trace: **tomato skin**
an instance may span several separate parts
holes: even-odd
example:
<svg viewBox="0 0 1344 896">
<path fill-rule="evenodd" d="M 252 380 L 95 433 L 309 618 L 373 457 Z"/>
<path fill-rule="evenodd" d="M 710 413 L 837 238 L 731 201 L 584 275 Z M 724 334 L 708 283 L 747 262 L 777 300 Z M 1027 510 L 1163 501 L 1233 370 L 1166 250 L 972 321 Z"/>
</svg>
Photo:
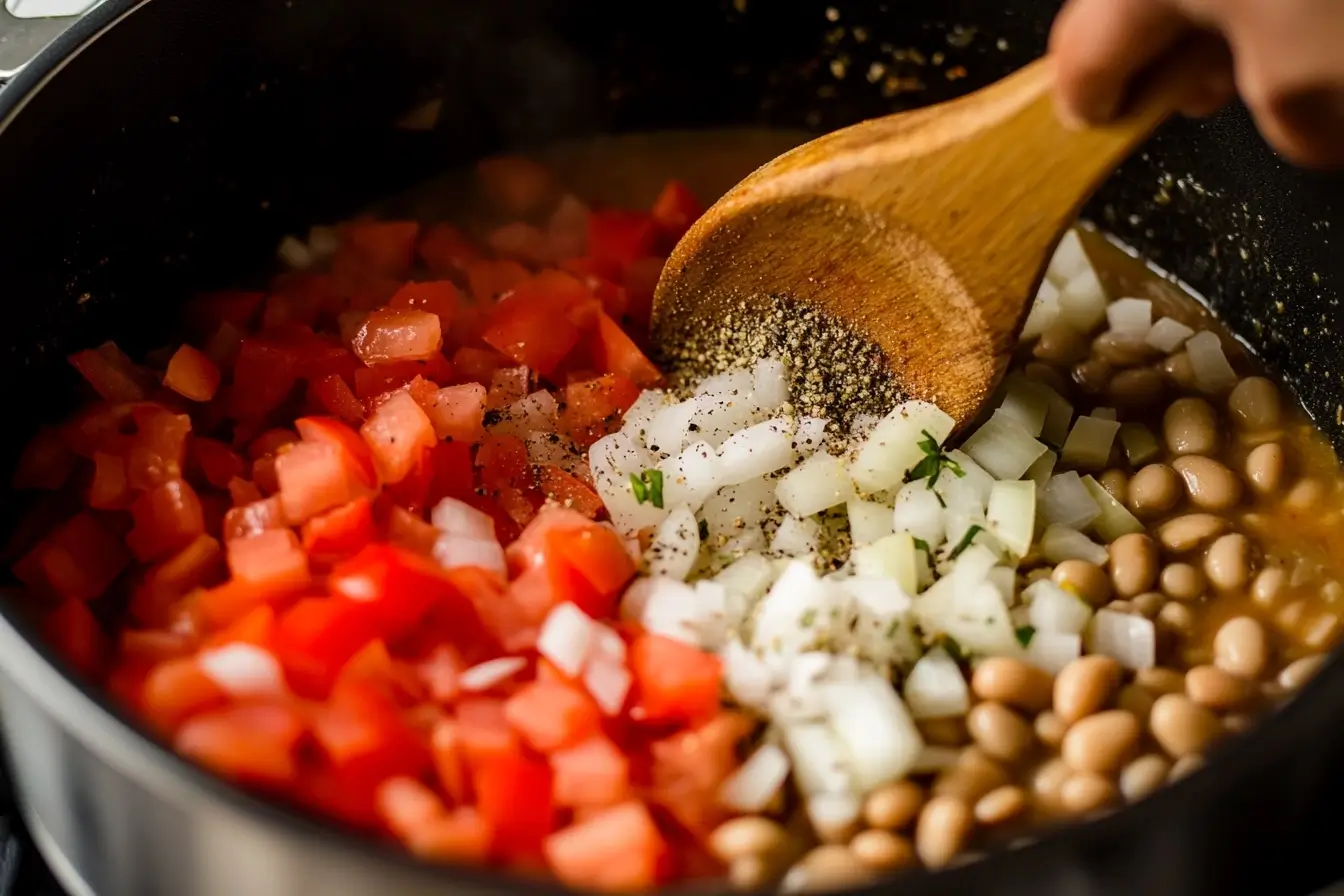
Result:
<svg viewBox="0 0 1344 896">
<path fill-rule="evenodd" d="M 366 608 L 377 623 L 377 631 L 392 639 L 406 634 L 436 606 L 448 606 L 467 623 L 474 621 L 475 611 L 437 564 L 408 550 L 389 544 L 370 544 L 353 557 L 332 569 L 327 581 L 328 590 L 353 604 Z"/>
<path fill-rule="evenodd" d="M 438 438 L 469 443 L 480 443 L 485 437 L 484 420 L 487 390 L 480 382 L 444 387 L 436 392 L 431 405 L 427 410 Z"/>
<path fill-rule="evenodd" d="M 580 340 L 580 327 L 568 317 L 557 314 L 557 308 L 569 310 L 591 300 L 591 295 L 577 279 L 558 271 L 546 272 L 517 285 L 513 293 L 496 307 L 481 338 L 489 345 L 515 361 L 544 375 L 552 373 Z"/>
<path fill-rule="evenodd" d="M 174 739 L 174 746 L 177 751 L 226 777 L 239 782 L 276 787 L 290 784 L 297 778 L 298 768 L 294 754 L 295 748 L 307 728 L 296 708 L 281 704 L 242 704 L 197 715 L 179 729 Z"/>
<path fill-rule="evenodd" d="M 556 466 L 549 464 L 538 464 L 537 469 L 538 486 L 546 496 L 562 506 L 569 507 L 591 519 L 596 519 L 604 508 L 600 498 L 594 490 L 580 480 Z"/>
<path fill-rule="evenodd" d="M 645 805 L 637 801 L 629 801 L 599 812 L 552 835 L 546 840 L 545 851 L 549 865 L 561 882 L 571 887 L 607 892 L 637 892 L 651 888 L 658 883 L 660 865 L 667 847 Z"/>
<path fill-rule="evenodd" d="M 247 467 L 242 457 L 229 446 L 217 440 L 196 436 L 191 440 L 189 452 L 192 463 L 207 483 L 215 488 L 224 489 L 228 487 L 231 479 L 245 477 Z"/>
<path fill-rule="evenodd" d="M 704 209 L 689 187 L 684 182 L 674 179 L 667 182 L 652 206 L 652 215 L 662 236 L 664 246 L 669 249 L 688 231 L 690 227 L 703 213 Z"/>
<path fill-rule="evenodd" d="M 395 704 L 377 689 L 362 682 L 342 682 L 332 693 L 328 701 L 313 711 L 313 734 L 334 768 L 359 780 L 374 782 L 398 775 L 417 777 L 431 767 L 432 759 L 427 744 L 403 722 Z"/>
<path fill-rule="evenodd" d="M 170 360 L 164 378 L 164 385 L 168 388 L 188 399 L 199 402 L 207 402 L 214 398 L 221 380 L 221 372 L 216 364 L 205 354 L 189 345 L 182 345 Z"/>
<path fill-rule="evenodd" d="M 531 747 L 538 752 L 547 753 L 575 744 L 596 732 L 601 720 L 600 712 L 587 693 L 560 682 L 536 682 L 525 685 L 506 702 L 504 708 L 506 719 Z"/>
<path fill-rule="evenodd" d="M 305 598 L 294 604 L 277 621 L 274 639 L 275 654 L 285 670 L 287 679 L 296 692 L 306 695 L 324 696 L 329 692 L 341 668 L 366 644 L 375 637 L 376 630 L 368 608 L 342 600 L 327 598 Z"/>
<path fill-rule="evenodd" d="M 658 635 L 642 634 L 630 645 L 629 664 L 637 687 L 638 703 L 632 714 L 641 721 L 694 723 L 714 716 L 719 707 L 719 697 L 722 679 L 722 664 L 718 657 L 692 646 Z"/>
<path fill-rule="evenodd" d="M 144 681 L 140 704 L 147 719 L 161 732 L 172 733 L 194 715 L 219 708 L 228 703 L 228 695 L 202 670 L 194 657 L 182 657 L 164 661 L 153 668 Z"/>
<path fill-rule="evenodd" d="M 619 429 L 622 416 L 638 397 L 640 390 L 633 382 L 617 374 L 605 374 L 594 379 L 569 384 L 565 388 L 565 410 L 562 415 L 561 428 L 581 447 L 587 447 L 600 438 Z"/>
<path fill-rule="evenodd" d="M 15 565 L 15 575 L 28 586 L 45 590 L 70 600 L 89 601 L 102 595 L 129 565 L 131 559 L 121 541 L 92 514 L 85 511 L 72 517 L 53 531 Z"/>
<path fill-rule="evenodd" d="M 360 434 L 371 451 L 380 480 L 384 483 L 397 483 L 409 476 L 424 448 L 432 448 L 438 441 L 429 418 L 414 399 L 406 392 L 396 392 L 375 410 L 361 428 Z"/>
<path fill-rule="evenodd" d="M 607 313 L 598 313 L 594 330 L 589 339 L 589 350 L 594 366 L 606 373 L 615 374 L 626 379 L 643 388 L 652 388 L 662 382 L 662 374 L 633 341 Z"/>
<path fill-rule="evenodd" d="M 387 307 L 371 312 L 365 319 L 352 341 L 352 349 L 364 363 L 370 365 L 401 361 L 418 361 L 427 359 L 439 354 L 443 341 L 440 317 L 433 312 L 412 308 Z"/>
<path fill-rule="evenodd" d="M 186 442 L 192 426 L 190 416 L 174 414 L 158 406 L 146 405 L 136 409 L 132 414 L 138 429 L 127 454 L 127 477 L 129 486 L 135 490 L 147 490 L 182 477 L 186 459 Z"/>
<path fill-rule="evenodd" d="M 110 654 L 110 642 L 84 601 L 76 599 L 67 599 L 45 615 L 42 624 L 42 632 L 57 653 L 79 673 L 91 679 L 98 679 Z"/>
<path fill-rule="evenodd" d="M 610 265 L 622 270 L 637 259 L 650 255 L 655 247 L 658 234 L 657 226 L 653 217 L 645 213 L 614 209 L 592 211 L 589 218 L 588 247 L 589 254 L 597 263 Z"/>
<path fill-rule="evenodd" d="M 480 815 L 496 832 L 492 851 L 501 857 L 515 859 L 536 855 L 553 827 L 552 777 L 548 765 L 517 755 L 497 755 L 476 763 L 473 776 L 473 783 Z"/>
<path fill-rule="evenodd" d="M 312 582 L 308 558 L 294 532 L 288 528 L 267 530 L 248 537 L 230 540 L 226 547 L 229 567 L 235 581 L 251 586 L 260 591 L 277 594 L 299 592 Z"/>
<path fill-rule="evenodd" d="M 295 524 L 303 522 L 316 515 L 347 503 L 365 494 L 369 490 L 357 481 L 356 473 L 345 461 L 339 448 L 331 443 L 304 442 L 292 446 L 274 462 L 282 508 L 286 519 Z"/>
<path fill-rule="evenodd" d="M 364 404 L 356 395 L 344 378 L 336 374 L 331 374 L 311 381 L 309 388 L 318 403 L 329 413 L 346 423 L 357 425 L 363 421 L 366 412 Z"/>
<path fill-rule="evenodd" d="M 304 548 L 312 561 L 325 564 L 353 555 L 370 543 L 376 535 L 371 503 L 368 498 L 361 497 L 303 523 L 302 540 Z"/>
</svg>

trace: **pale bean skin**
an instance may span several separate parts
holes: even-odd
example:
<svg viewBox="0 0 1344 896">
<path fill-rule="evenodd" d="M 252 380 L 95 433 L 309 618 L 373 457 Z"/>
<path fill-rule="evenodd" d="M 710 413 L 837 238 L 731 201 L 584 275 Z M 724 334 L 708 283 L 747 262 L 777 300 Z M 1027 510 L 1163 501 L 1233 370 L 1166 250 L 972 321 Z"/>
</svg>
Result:
<svg viewBox="0 0 1344 896">
<path fill-rule="evenodd" d="M 1182 480 L 1191 503 L 1200 509 L 1214 511 L 1225 511 L 1237 505 L 1242 498 L 1242 484 L 1236 474 L 1223 464 L 1211 458 L 1193 454 L 1178 458 L 1172 463 L 1172 467 Z"/>
<path fill-rule="evenodd" d="M 1130 602 L 1134 611 L 1148 619 L 1155 618 L 1167 601 L 1166 596 L 1158 592 L 1149 591 L 1136 596 Z"/>
<path fill-rule="evenodd" d="M 1127 599 L 1150 590 L 1156 582 L 1159 570 L 1158 551 L 1155 542 L 1145 533 L 1129 533 L 1118 538 L 1109 546 L 1111 579 L 1113 589 L 1117 596 Z"/>
<path fill-rule="evenodd" d="M 1168 512 L 1176 507 L 1183 495 L 1182 480 L 1171 466 L 1154 462 L 1143 467 L 1129 480 L 1125 504 L 1139 519 L 1149 519 Z"/>
<path fill-rule="evenodd" d="M 1254 680 L 1260 677 L 1267 665 L 1269 653 L 1268 637 L 1263 625 L 1253 617 L 1241 616 L 1227 620 L 1213 637 L 1214 664 L 1228 672 L 1249 680 Z"/>
<path fill-rule="evenodd" d="M 1168 406 L 1163 418 L 1163 432 L 1167 448 L 1175 455 L 1208 455 L 1214 453 L 1218 446 L 1217 416 L 1212 406 L 1205 399 L 1194 397 L 1184 397 L 1178 399 Z"/>
<path fill-rule="evenodd" d="M 1055 680 L 1053 694 L 1053 707 L 1056 714 L 1068 724 L 1072 724 L 1104 707 L 1117 687 L 1120 677 L 1120 666 L 1112 657 L 1101 655 L 1089 655 L 1073 660 L 1060 671 Z"/>
<path fill-rule="evenodd" d="M 824 844 L 813 849 L 804 856 L 786 879 L 786 884 L 791 883 L 795 872 L 801 872 L 801 886 L 788 886 L 788 889 L 831 890 L 853 885 L 865 880 L 869 874 L 868 869 L 860 863 L 846 846 L 835 844 Z"/>
<path fill-rule="evenodd" d="M 1169 782 L 1174 783 L 1188 776 L 1204 766 L 1204 758 L 1198 754 L 1190 754 L 1177 759 L 1173 765 L 1168 777 Z"/>
<path fill-rule="evenodd" d="M 1120 371 L 1112 377 L 1107 390 L 1108 397 L 1118 407 L 1132 409 L 1150 407 L 1161 401 L 1166 387 L 1166 380 L 1162 373 L 1152 368 L 1141 367 Z"/>
<path fill-rule="evenodd" d="M 1283 500 L 1283 507 L 1290 511 L 1298 513 L 1305 513 L 1317 508 L 1325 498 L 1325 487 L 1319 480 L 1311 478 L 1305 478 L 1300 480 L 1290 488 Z"/>
<path fill-rule="evenodd" d="M 1118 794 L 1115 785 L 1105 776 L 1090 772 L 1080 772 L 1072 775 L 1064 782 L 1060 789 L 1060 801 L 1063 808 L 1071 814 L 1080 815 L 1101 809 L 1116 801 Z"/>
<path fill-rule="evenodd" d="M 1134 715 L 1141 725 L 1146 726 L 1156 697 L 1148 690 L 1136 684 L 1130 683 L 1121 688 L 1117 697 L 1117 707 Z"/>
<path fill-rule="evenodd" d="M 1156 790 L 1167 780 L 1172 764 L 1164 757 L 1157 754 L 1147 754 L 1130 762 L 1122 771 L 1119 778 L 1119 788 L 1126 801 L 1134 802 L 1147 796 Z"/>
<path fill-rule="evenodd" d="M 1117 771 L 1136 748 L 1142 732 L 1138 719 L 1131 713 L 1122 709 L 1115 709 L 1089 716 L 1076 722 L 1065 735 L 1060 754 L 1074 771 L 1107 774 Z"/>
<path fill-rule="evenodd" d="M 1128 476 L 1120 469 L 1108 469 L 1097 478 L 1100 485 L 1118 502 L 1123 504 L 1126 499 L 1128 484 Z"/>
<path fill-rule="evenodd" d="M 708 844 L 714 855 L 724 863 L 730 863 L 741 857 L 768 855 L 776 853 L 786 844 L 788 837 L 783 827 L 773 820 L 758 816 L 744 816 L 724 822 L 710 834 Z"/>
<path fill-rule="evenodd" d="M 1159 575 L 1159 586 L 1163 594 L 1172 599 L 1187 602 L 1196 600 L 1204 593 L 1207 581 L 1201 569 L 1188 563 L 1178 562 L 1167 564 Z"/>
<path fill-rule="evenodd" d="M 1171 355 L 1161 363 L 1161 369 L 1168 379 L 1183 391 L 1188 391 L 1197 387 L 1192 364 L 1187 353 L 1183 351 Z"/>
<path fill-rule="evenodd" d="M 1252 546 L 1248 538 L 1240 533 L 1230 533 L 1221 536 L 1211 545 L 1205 557 L 1204 570 L 1211 585 L 1224 591 L 1241 590 L 1250 581 L 1252 573 Z"/>
<path fill-rule="evenodd" d="M 1032 361 L 1024 365 L 1023 372 L 1026 377 L 1049 387 L 1063 397 L 1068 398 L 1072 391 L 1071 384 L 1058 371 L 1054 366 L 1036 361 Z"/>
<path fill-rule="evenodd" d="M 1152 736 L 1170 756 L 1177 759 L 1193 754 L 1203 753 L 1222 734 L 1222 726 L 1215 715 L 1183 694 L 1168 694 L 1161 697 L 1155 702 L 1150 718 L 1149 725 Z"/>
<path fill-rule="evenodd" d="M 1093 395 L 1099 395 L 1106 390 L 1114 371 L 1110 364 L 1098 358 L 1091 358 L 1073 366 L 1071 373 L 1072 379 L 1084 394 Z"/>
<path fill-rule="evenodd" d="M 927 743 L 937 746 L 962 746 L 968 742 L 969 736 L 965 729 L 964 720 L 960 718 L 940 718 L 936 719 L 921 719 L 917 724 L 921 734 Z"/>
<path fill-rule="evenodd" d="M 1189 670 L 1185 676 L 1186 694 L 1197 703 L 1207 708 L 1220 712 L 1230 710 L 1243 705 L 1253 697 L 1256 690 L 1253 684 L 1214 665 L 1200 665 Z"/>
<path fill-rule="evenodd" d="M 1172 693 L 1183 693 L 1185 685 L 1183 674 L 1178 671 L 1167 667 L 1156 666 L 1150 668 L 1137 671 L 1134 678 L 1134 683 L 1156 696 Z"/>
<path fill-rule="evenodd" d="M 1033 727 L 1037 737 L 1042 744 L 1053 749 L 1057 749 L 1063 741 L 1069 726 L 1064 720 L 1052 711 L 1046 711 L 1039 714 L 1034 720 Z"/>
<path fill-rule="evenodd" d="M 1280 425 L 1282 414 L 1282 402 L 1278 388 L 1268 378 L 1253 376 L 1240 381 L 1228 396 L 1228 408 L 1230 417 L 1239 428 L 1254 431 L 1270 430 Z"/>
<path fill-rule="evenodd" d="M 1015 762 L 1031 748 L 1035 736 L 1031 726 L 1014 711 L 999 703 L 993 702 L 983 702 L 973 706 L 967 715 L 967 729 L 978 746 L 990 757 L 1006 762 Z"/>
<path fill-rule="evenodd" d="M 1299 689 L 1317 673 L 1327 658 L 1323 655 L 1312 655 L 1297 660 L 1285 667 L 1279 674 L 1277 682 L 1285 691 L 1292 692 Z"/>
<path fill-rule="evenodd" d="M 889 830 L 900 830 L 911 824 L 918 815 L 925 802 L 924 790 L 912 781 L 905 780 L 886 785 L 874 791 L 866 798 L 862 812 L 863 821 L 870 827 Z"/>
<path fill-rule="evenodd" d="M 728 868 L 728 878 L 732 887 L 738 890 L 754 890 L 762 887 L 769 882 L 771 875 L 771 864 L 760 856 L 748 855 L 732 861 Z"/>
<path fill-rule="evenodd" d="M 1110 577 L 1099 566 L 1083 560 L 1071 559 L 1058 563 L 1051 576 L 1052 581 L 1060 587 L 1070 591 L 1094 607 L 1104 606 L 1112 597 L 1112 587 Z"/>
<path fill-rule="evenodd" d="M 1065 321 L 1057 320 L 1044 330 L 1033 348 L 1033 354 L 1037 359 L 1059 365 L 1070 364 L 1078 361 L 1087 356 L 1088 345 L 1085 337 Z"/>
<path fill-rule="evenodd" d="M 1287 573 L 1280 567 L 1267 567 L 1258 573 L 1251 587 L 1251 596 L 1253 601 L 1260 606 L 1270 608 L 1275 605 L 1287 582 Z"/>
<path fill-rule="evenodd" d="M 1028 712 L 1039 712 L 1050 704 L 1052 697 L 1053 679 L 1048 673 L 1024 661 L 1011 657 L 994 657 L 983 660 L 976 665 L 971 680 L 971 689 L 977 698 L 987 701 L 994 701 Z"/>
<path fill-rule="evenodd" d="M 1175 518 L 1163 524 L 1158 531 L 1158 536 L 1164 548 L 1178 554 L 1189 552 L 1207 543 L 1228 530 L 1231 524 L 1225 517 L 1204 513 L 1192 513 Z"/>
<path fill-rule="evenodd" d="M 932 791 L 934 797 L 954 797 L 970 805 L 992 790 L 1009 782 L 1009 776 L 1004 767 L 978 747 L 972 746 L 964 749 L 953 766 L 943 771 L 935 781 Z"/>
<path fill-rule="evenodd" d="M 925 806 L 919 817 L 915 833 L 915 848 L 920 859 L 927 867 L 934 868 L 942 867 L 952 860 L 962 848 L 974 829 L 975 821 L 972 811 L 962 800 L 951 797 L 936 797 Z"/>
<path fill-rule="evenodd" d="M 1248 453 L 1245 463 L 1245 475 L 1251 490 L 1262 497 L 1276 494 L 1283 486 L 1287 459 L 1286 452 L 1282 445 L 1276 442 L 1270 442 L 1258 446 Z"/>
<path fill-rule="evenodd" d="M 1183 636 L 1188 635 L 1193 631 L 1195 622 L 1193 612 L 1187 604 L 1172 602 L 1164 606 L 1159 612 L 1156 620 L 1159 626 L 1166 630 Z"/>
<path fill-rule="evenodd" d="M 1159 353 L 1141 339 L 1126 337 L 1107 330 L 1094 338 L 1091 345 L 1092 354 L 1119 368 L 1135 366 L 1155 357 Z"/>
<path fill-rule="evenodd" d="M 857 834 L 849 843 L 849 850 L 860 863 L 875 871 L 883 872 L 892 871 L 912 865 L 916 859 L 914 845 L 906 838 L 884 830 L 872 829 Z"/>
<path fill-rule="evenodd" d="M 1052 810 L 1058 809 L 1060 804 L 1060 790 L 1072 773 L 1066 762 L 1061 758 L 1056 757 L 1047 761 L 1037 768 L 1032 777 L 1031 784 L 1031 791 L 1036 802 Z"/>
<path fill-rule="evenodd" d="M 1004 823 L 1020 815 L 1027 807 L 1027 795 L 1023 789 L 1014 785 L 1005 785 L 985 795 L 974 805 L 973 814 L 979 823 L 987 826 Z"/>
</svg>

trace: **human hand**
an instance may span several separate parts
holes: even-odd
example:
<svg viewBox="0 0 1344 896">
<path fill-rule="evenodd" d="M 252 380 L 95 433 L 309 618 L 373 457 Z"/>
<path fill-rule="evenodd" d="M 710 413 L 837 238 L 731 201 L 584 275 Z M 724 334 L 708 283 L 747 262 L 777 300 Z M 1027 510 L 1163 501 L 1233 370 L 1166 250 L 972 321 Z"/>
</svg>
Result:
<svg viewBox="0 0 1344 896">
<path fill-rule="evenodd" d="M 1197 116 L 1211 114 L 1239 93 L 1266 139 L 1290 162 L 1316 168 L 1344 165 L 1344 0 L 1068 0 L 1055 22 L 1049 45 L 1057 66 L 1057 102 L 1062 117 L 1070 123 L 1102 123 L 1115 115 L 1133 82 L 1174 52 L 1186 52 L 1192 39 L 1218 48 L 1196 66 L 1183 66 L 1181 112 Z"/>
</svg>

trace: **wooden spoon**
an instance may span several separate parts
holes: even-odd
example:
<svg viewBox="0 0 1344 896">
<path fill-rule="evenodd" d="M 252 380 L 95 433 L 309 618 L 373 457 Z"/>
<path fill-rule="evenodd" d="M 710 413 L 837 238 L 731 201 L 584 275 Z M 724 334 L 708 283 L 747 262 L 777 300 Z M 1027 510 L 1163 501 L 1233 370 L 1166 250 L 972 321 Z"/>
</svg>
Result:
<svg viewBox="0 0 1344 896">
<path fill-rule="evenodd" d="M 710 334 L 751 330 L 778 298 L 830 314 L 880 347 L 902 393 L 934 402 L 962 425 L 974 418 L 1001 378 L 1054 246 L 1076 217 L 1085 199 L 1172 111 L 1170 91 L 1152 92 L 1109 126 L 1069 131 L 1057 118 L 1050 99 L 1054 68 L 1047 57 L 988 87 L 951 102 L 860 123 L 802 145 L 756 170 L 707 211 L 676 246 L 657 286 L 653 309 L 653 339 L 675 367 L 683 355 L 701 353 Z M 870 367 L 881 360 L 848 358 Z"/>
</svg>

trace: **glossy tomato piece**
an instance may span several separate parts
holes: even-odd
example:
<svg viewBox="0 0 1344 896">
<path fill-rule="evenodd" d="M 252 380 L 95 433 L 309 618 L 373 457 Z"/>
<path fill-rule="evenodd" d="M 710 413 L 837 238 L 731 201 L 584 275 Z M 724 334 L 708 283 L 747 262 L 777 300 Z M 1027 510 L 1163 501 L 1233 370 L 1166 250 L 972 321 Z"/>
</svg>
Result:
<svg viewBox="0 0 1344 896">
<path fill-rule="evenodd" d="M 469 443 L 478 443 L 485 438 L 484 422 L 487 389 L 479 383 L 468 383 L 440 389 L 436 392 L 430 407 L 426 409 L 438 438 Z"/>
<path fill-rule="evenodd" d="M 295 757 L 296 748 L 306 729 L 302 715 L 292 706 L 280 704 L 249 704 L 228 707 L 197 715 L 179 729 L 174 739 L 174 746 L 177 751 L 227 778 L 244 783 L 277 786 L 293 783 L 299 773 Z"/>
<path fill-rule="evenodd" d="M 658 872 L 667 846 L 646 806 L 641 802 L 632 800 L 599 812 L 548 837 L 545 844 L 545 854 L 550 867 L 560 881 L 568 886 L 604 892 L 637 892 L 649 889 L 659 882 Z"/>
<path fill-rule="evenodd" d="M 160 406 L 147 404 L 139 407 L 132 414 L 138 429 L 127 454 L 127 476 L 129 486 L 135 490 L 147 490 L 182 477 L 186 459 L 187 442 L 192 426 L 190 416 L 176 414 Z"/>
<path fill-rule="evenodd" d="M 585 691 L 558 681 L 535 681 L 525 685 L 506 701 L 504 709 L 507 720 L 531 748 L 542 753 L 548 753 L 577 743 L 596 733 L 601 721 L 599 710 Z"/>
<path fill-rule="evenodd" d="M 552 777 L 549 767 L 542 762 L 514 754 L 485 758 L 474 766 L 473 783 L 480 815 L 496 831 L 492 852 L 504 858 L 515 859 L 536 855 L 553 827 L 555 814 L 552 793 Z"/>
<path fill-rule="evenodd" d="M 299 376 L 298 361 L 294 354 L 283 345 L 273 340 L 257 337 L 247 337 L 240 344 L 234 364 L 233 382 L 228 392 L 228 406 L 236 416 L 251 417 L 263 415 L 275 409 L 287 398 Z"/>
<path fill-rule="evenodd" d="M 439 315 L 429 311 L 412 308 L 389 307 L 373 311 L 365 319 L 353 338 L 351 347 L 360 360 L 369 365 L 401 361 L 424 360 L 438 354 L 444 343 Z"/>
<path fill-rule="evenodd" d="M 577 478 L 552 464 L 538 464 L 537 469 L 538 485 L 547 497 L 564 507 L 572 509 L 588 518 L 595 519 L 603 509 L 601 499 L 593 489 Z"/>
<path fill-rule="evenodd" d="M 69 362 L 84 378 L 103 399 L 112 402 L 139 402 L 147 397 L 153 381 L 149 372 L 135 364 L 111 341 L 97 348 L 78 352 L 69 357 Z"/>
<path fill-rule="evenodd" d="M 102 672 L 110 651 L 110 642 L 99 624 L 83 600 L 66 599 L 45 615 L 42 622 L 42 631 L 48 642 L 76 672 L 95 680 Z"/>
<path fill-rule="evenodd" d="M 199 350 L 189 345 L 182 345 L 170 360 L 164 378 L 164 386 L 184 397 L 197 402 L 207 402 L 214 398 L 221 380 L 221 372 L 216 364 L 207 356 Z"/>
<path fill-rule="evenodd" d="M 329 575 L 327 585 L 332 593 L 366 609 L 378 621 L 377 633 L 394 638 L 408 632 L 436 605 L 451 605 L 467 622 L 475 616 L 474 609 L 435 562 L 403 548 L 388 544 L 371 544 L 351 558 L 335 567 Z"/>
<path fill-rule="evenodd" d="M 363 401 L 359 399 L 346 380 L 338 374 L 329 375 L 310 381 L 309 389 L 312 396 L 325 412 L 346 423 L 358 425 L 365 417 L 365 407 Z"/>
<path fill-rule="evenodd" d="M 368 498 L 359 498 L 307 521 L 302 528 L 302 538 L 303 546 L 313 562 L 325 564 L 353 555 L 370 543 L 376 535 L 371 503 Z"/>
<path fill-rule="evenodd" d="M 364 780 L 377 781 L 396 775 L 418 776 L 431 767 L 432 758 L 426 741 L 405 723 L 396 704 L 377 688 L 362 682 L 342 682 L 332 693 L 329 700 L 313 712 L 313 733 L 332 765 L 343 772 Z"/>
<path fill-rule="evenodd" d="M 371 451 L 379 477 L 383 483 L 398 483 L 412 472 L 424 449 L 433 447 L 438 441 L 431 421 L 413 397 L 403 391 L 392 395 L 373 412 L 360 430 L 360 434 Z"/>
<path fill-rule="evenodd" d="M 385 779 L 376 789 L 376 805 L 383 822 L 393 834 L 404 841 L 410 841 L 415 834 L 437 819 L 447 815 L 447 807 L 441 798 L 429 788 L 413 778 L 401 776 Z"/>
<path fill-rule="evenodd" d="M 156 665 L 145 678 L 139 704 L 147 720 L 159 731 L 171 734 L 190 718 L 200 713 L 220 708 L 230 702 L 227 693 L 203 671 L 195 657 L 181 657 L 167 660 Z"/>
<path fill-rule="evenodd" d="M 216 488 L 226 489 L 232 479 L 244 477 L 247 472 L 247 467 L 242 457 L 229 446 L 218 440 L 196 436 L 190 442 L 189 453 L 192 464 L 208 484 Z"/>
<path fill-rule="evenodd" d="M 92 514 L 86 512 L 75 515 L 55 529 L 15 565 L 14 573 L 26 584 L 72 600 L 89 601 L 102 595 L 129 565 L 131 559 L 120 539 Z"/>
<path fill-rule="evenodd" d="M 603 372 L 617 375 L 643 388 L 650 388 L 659 384 L 662 378 L 659 370 L 621 328 L 618 323 L 605 313 L 598 313 L 593 333 L 589 337 L 589 350 L 593 365 Z"/>
<path fill-rule="evenodd" d="M 133 503 L 130 510 L 135 525 L 126 537 L 126 544 L 137 558 L 143 561 L 156 559 L 181 548 L 205 531 L 204 511 L 198 495 L 188 483 L 179 479 L 169 481 L 145 493 Z"/>
<path fill-rule="evenodd" d="M 290 684 L 298 692 L 308 695 L 325 695 L 331 688 L 341 668 L 365 645 L 376 637 L 378 627 L 368 607 L 343 600 L 328 598 L 307 598 L 297 602 L 278 618 L 274 641 L 275 653 L 284 668 Z"/>
<path fill-rule="evenodd" d="M 230 570 L 235 580 L 261 590 L 278 594 L 299 592 L 311 583 L 308 558 L 294 532 L 288 528 L 271 529 L 243 538 L 232 539 L 227 544 L 227 559 Z"/>
<path fill-rule="evenodd" d="M 554 778 L 554 797 L 558 805 L 576 808 L 590 808 L 608 806 L 621 802 L 630 795 L 630 764 L 626 755 L 607 736 L 595 734 L 579 742 L 551 753 L 550 762 Z"/>
<path fill-rule="evenodd" d="M 253 536 L 269 530 L 287 528 L 290 523 L 286 516 L 279 496 L 260 499 L 232 508 L 225 513 L 222 532 L 225 541 Z M 239 492 L 241 497 L 244 490 L 240 487 Z"/>
<path fill-rule="evenodd" d="M 600 264 L 610 265 L 622 270 L 637 259 L 650 255 L 655 248 L 658 237 L 658 229 L 655 219 L 646 213 L 615 209 L 591 211 L 589 220 L 588 243 L 588 254 Z"/>
<path fill-rule="evenodd" d="M 275 470 L 281 504 L 286 518 L 291 524 L 301 523 L 316 515 L 367 495 L 369 489 L 359 481 L 360 473 L 350 465 L 343 451 L 331 442 L 303 442 L 292 446 L 275 460 Z"/>
<path fill-rule="evenodd" d="M 587 447 L 599 439 L 619 429 L 624 412 L 634 403 L 641 391 L 633 382 L 618 374 L 609 373 L 590 380 L 570 384 L 565 387 L 565 409 L 561 418 L 561 428 L 581 447 Z"/>
<path fill-rule="evenodd" d="M 295 427 L 302 439 L 306 441 L 332 444 L 337 447 L 358 483 L 373 489 L 378 483 L 377 474 L 371 450 L 357 431 L 339 420 L 328 417 L 306 417 L 295 420 Z"/>
<path fill-rule="evenodd" d="M 630 645 L 629 664 L 635 681 L 637 704 L 631 715 L 642 721 L 696 723 L 713 717 L 719 710 L 719 697 L 722 680 L 722 664 L 718 657 L 687 644 L 658 635 L 642 634 Z"/>
<path fill-rule="evenodd" d="M 545 375 L 552 373 L 578 343 L 581 333 L 580 328 L 566 316 L 556 313 L 577 299 L 568 292 L 573 289 L 586 296 L 587 290 L 577 280 L 560 272 L 552 272 L 557 275 L 540 284 L 524 283 L 515 288 L 515 292 L 496 307 L 481 337 L 485 342 L 516 362 Z M 545 293 L 549 289 L 555 289 L 553 294 Z"/>
</svg>

